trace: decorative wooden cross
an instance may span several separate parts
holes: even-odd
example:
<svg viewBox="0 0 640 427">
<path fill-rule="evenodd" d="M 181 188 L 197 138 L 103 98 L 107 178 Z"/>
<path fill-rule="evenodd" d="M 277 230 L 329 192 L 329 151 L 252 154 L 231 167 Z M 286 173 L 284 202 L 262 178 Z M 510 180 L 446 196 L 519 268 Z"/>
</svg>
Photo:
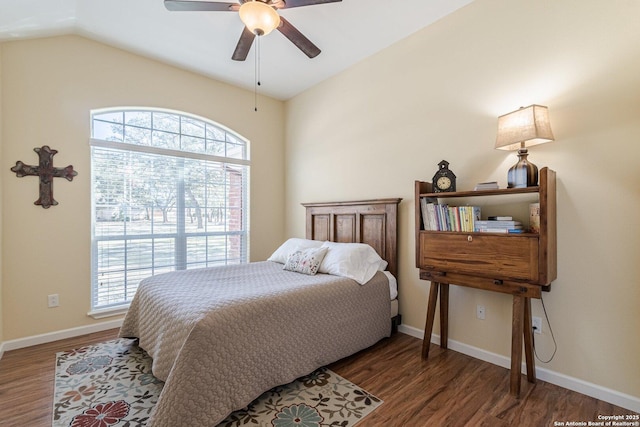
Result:
<svg viewBox="0 0 640 427">
<path fill-rule="evenodd" d="M 39 199 L 33 203 L 39 205 L 46 209 L 53 205 L 58 205 L 58 203 L 53 197 L 53 178 L 58 177 L 64 177 L 70 182 L 77 173 L 71 164 L 65 168 L 57 168 L 53 167 L 53 157 L 58 151 L 46 146 L 33 148 L 39 156 L 39 166 L 26 165 L 21 161 L 17 161 L 15 166 L 10 169 L 15 172 L 17 177 L 32 176 L 39 176 L 40 180 L 39 189 Z"/>
</svg>

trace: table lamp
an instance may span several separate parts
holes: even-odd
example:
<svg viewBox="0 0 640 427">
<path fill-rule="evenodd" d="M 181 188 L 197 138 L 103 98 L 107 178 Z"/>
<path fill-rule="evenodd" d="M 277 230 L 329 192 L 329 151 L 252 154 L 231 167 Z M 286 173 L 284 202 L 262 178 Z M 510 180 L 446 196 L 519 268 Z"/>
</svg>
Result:
<svg viewBox="0 0 640 427">
<path fill-rule="evenodd" d="M 547 107 L 534 104 L 498 117 L 498 128 L 495 148 L 505 150 L 518 150 L 518 162 L 508 170 L 508 188 L 520 188 L 538 185 L 538 168 L 532 163 L 527 160 L 528 152 L 527 147 L 544 143 L 555 140 L 550 125 Z"/>
</svg>

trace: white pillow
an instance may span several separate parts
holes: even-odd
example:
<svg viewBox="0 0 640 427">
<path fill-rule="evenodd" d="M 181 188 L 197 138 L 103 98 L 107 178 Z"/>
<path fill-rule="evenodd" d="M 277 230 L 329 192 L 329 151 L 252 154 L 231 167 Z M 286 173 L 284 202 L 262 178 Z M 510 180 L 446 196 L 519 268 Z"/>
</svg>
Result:
<svg viewBox="0 0 640 427">
<path fill-rule="evenodd" d="M 268 261 L 279 262 L 277 263 L 285 264 L 289 255 L 294 252 L 298 250 L 302 250 L 310 248 L 320 248 L 324 242 L 320 241 L 298 238 L 290 238 L 281 245 L 268 259 Z"/>
<path fill-rule="evenodd" d="M 320 266 L 319 272 L 351 278 L 360 284 L 364 284 L 370 280 L 379 270 L 382 271 L 388 263 L 382 259 L 370 245 L 358 243 L 346 243 L 324 242 L 322 246 L 329 249 Z"/>
<path fill-rule="evenodd" d="M 320 265 L 329 248 L 321 247 L 319 248 L 310 248 L 296 251 L 290 254 L 283 268 L 285 270 L 311 275 L 315 275 L 318 271 Z"/>
</svg>

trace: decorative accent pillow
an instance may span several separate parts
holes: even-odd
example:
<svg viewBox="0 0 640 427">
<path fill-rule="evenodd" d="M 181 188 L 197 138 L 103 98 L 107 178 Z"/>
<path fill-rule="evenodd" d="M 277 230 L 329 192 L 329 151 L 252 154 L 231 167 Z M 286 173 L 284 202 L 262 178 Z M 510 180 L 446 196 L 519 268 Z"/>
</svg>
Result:
<svg viewBox="0 0 640 427">
<path fill-rule="evenodd" d="M 387 267 L 387 262 L 381 258 L 373 248 L 367 244 L 357 243 L 340 243 L 327 241 L 323 243 L 322 247 L 328 248 L 328 252 L 319 268 L 319 272 L 350 278 L 362 285 L 369 281 L 375 275 L 377 271 L 382 271 Z"/>
<path fill-rule="evenodd" d="M 320 241 L 298 238 L 290 238 L 281 245 L 267 260 L 270 261 L 277 262 L 282 264 L 286 263 L 288 256 L 292 253 L 298 250 L 302 250 L 310 248 L 320 248 L 324 242 Z"/>
<path fill-rule="evenodd" d="M 310 248 L 296 251 L 289 255 L 283 269 L 285 270 L 292 271 L 309 275 L 314 275 L 317 273 L 321 263 L 329 249 L 321 247 L 322 248 Z"/>
</svg>

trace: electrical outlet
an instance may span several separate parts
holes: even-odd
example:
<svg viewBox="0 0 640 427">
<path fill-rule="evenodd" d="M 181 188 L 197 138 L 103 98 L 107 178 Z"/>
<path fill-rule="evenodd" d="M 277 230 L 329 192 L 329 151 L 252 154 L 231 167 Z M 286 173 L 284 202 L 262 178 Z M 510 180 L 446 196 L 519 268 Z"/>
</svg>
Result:
<svg viewBox="0 0 640 427">
<path fill-rule="evenodd" d="M 485 306 L 481 305 L 477 305 L 476 310 L 476 314 L 477 318 L 481 320 L 485 320 Z"/>
<path fill-rule="evenodd" d="M 540 334 L 542 333 L 542 319 L 539 317 L 532 317 L 532 326 L 535 334 Z"/>
<path fill-rule="evenodd" d="M 48 306 L 49 308 L 58 307 L 59 305 L 59 295 L 57 294 L 50 294 L 52 295 L 48 295 Z"/>
</svg>

